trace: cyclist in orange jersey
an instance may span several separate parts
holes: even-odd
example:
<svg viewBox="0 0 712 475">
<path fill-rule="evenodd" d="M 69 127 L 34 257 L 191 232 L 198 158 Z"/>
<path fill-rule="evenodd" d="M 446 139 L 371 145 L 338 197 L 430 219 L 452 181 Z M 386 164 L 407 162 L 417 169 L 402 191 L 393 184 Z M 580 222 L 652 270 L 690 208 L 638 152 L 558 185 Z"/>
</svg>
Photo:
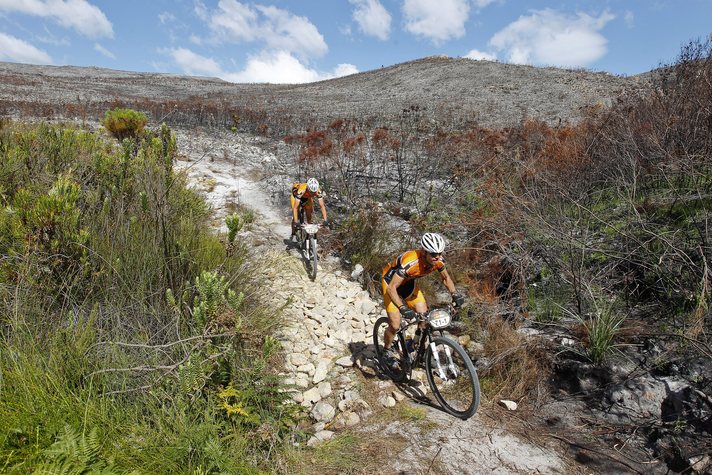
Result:
<svg viewBox="0 0 712 475">
<path fill-rule="evenodd" d="M 293 186 L 290 198 L 292 213 L 292 235 L 295 235 L 295 229 L 298 223 L 299 207 L 302 206 L 305 211 L 307 223 L 312 223 L 313 205 L 313 200 L 316 198 L 321 209 L 324 225 L 328 227 L 327 215 L 322 192 L 320 188 L 317 179 L 312 177 L 308 179 L 306 183 L 297 183 Z"/>
<path fill-rule="evenodd" d="M 384 302 L 389 320 L 389 326 L 384 333 L 384 347 L 389 351 L 396 332 L 400 328 L 401 316 L 407 319 L 414 319 L 417 313 L 425 313 L 428 309 L 427 304 L 423 294 L 415 280 L 437 270 L 445 286 L 452 296 L 454 305 L 461 306 L 464 302 L 464 297 L 456 293 L 455 285 L 446 268 L 441 256 L 445 246 L 444 238 L 440 234 L 434 233 L 425 233 L 421 239 L 421 249 L 407 251 L 399 256 L 385 267 L 382 274 L 382 289 L 384 297 Z"/>
</svg>

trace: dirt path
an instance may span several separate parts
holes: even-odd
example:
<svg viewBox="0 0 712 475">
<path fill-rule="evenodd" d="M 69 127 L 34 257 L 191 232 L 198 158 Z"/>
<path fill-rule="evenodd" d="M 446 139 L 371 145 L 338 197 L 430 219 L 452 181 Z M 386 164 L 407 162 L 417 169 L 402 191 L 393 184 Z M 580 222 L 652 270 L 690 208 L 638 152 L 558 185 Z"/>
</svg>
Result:
<svg viewBox="0 0 712 475">
<path fill-rule="evenodd" d="M 484 408 L 466 422 L 456 419 L 440 410 L 437 405 L 417 402 L 408 396 L 413 392 L 427 396 L 429 391 L 422 374 L 405 390 L 394 385 L 374 370 L 371 336 L 372 323 L 383 313 L 380 303 L 375 301 L 332 260 L 323 258 L 316 281 L 307 278 L 298 250 L 287 242 L 290 218 L 286 194 L 269 192 L 283 180 L 284 190 L 291 179 L 279 178 L 280 160 L 259 146 L 259 139 L 227 132 L 176 130 L 179 148 L 185 159 L 178 163 L 178 168 L 187 169 L 193 185 L 203 191 L 214 206 L 217 225 L 222 224 L 230 204 L 240 203 L 255 210 L 257 218 L 252 230 L 240 233 L 240 238 L 250 240 L 256 253 L 265 264 L 263 272 L 264 291 L 277 306 L 291 299 L 286 316 L 286 326 L 276 335 L 285 348 L 285 379 L 296 387 L 292 398 L 308 410 L 313 420 L 309 445 L 316 445 L 346 430 L 362 434 L 366 439 L 382 441 L 384 449 L 377 464 L 384 473 L 441 473 L 464 474 L 574 473 L 578 471 L 558 454 L 554 446 L 544 447 L 513 435 L 491 417 L 485 416 L 488 403 L 484 394 Z"/>
</svg>

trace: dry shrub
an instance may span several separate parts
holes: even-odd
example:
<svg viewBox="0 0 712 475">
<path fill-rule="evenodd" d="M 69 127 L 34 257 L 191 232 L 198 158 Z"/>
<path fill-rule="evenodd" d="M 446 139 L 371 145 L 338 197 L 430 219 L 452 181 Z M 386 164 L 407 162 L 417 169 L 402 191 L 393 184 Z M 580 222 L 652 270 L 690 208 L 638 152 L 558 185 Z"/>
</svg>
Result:
<svg viewBox="0 0 712 475">
<path fill-rule="evenodd" d="M 484 352 L 490 360 L 489 366 L 479 376 L 485 381 L 483 390 L 488 398 L 492 400 L 503 398 L 519 401 L 532 395 L 542 382 L 546 380 L 545 374 L 549 371 L 544 351 L 535 341 L 528 340 L 515 329 L 510 323 L 497 319 L 491 319 L 486 326 L 486 339 L 484 343 Z"/>
</svg>

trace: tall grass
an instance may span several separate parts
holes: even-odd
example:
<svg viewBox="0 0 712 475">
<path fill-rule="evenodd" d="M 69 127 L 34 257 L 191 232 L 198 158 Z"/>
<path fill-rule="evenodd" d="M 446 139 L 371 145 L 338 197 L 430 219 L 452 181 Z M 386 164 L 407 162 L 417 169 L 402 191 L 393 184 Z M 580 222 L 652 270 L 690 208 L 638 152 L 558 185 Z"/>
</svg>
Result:
<svg viewBox="0 0 712 475">
<path fill-rule="evenodd" d="M 279 315 L 259 304 L 244 247 L 233 245 L 228 253 L 219 236 L 208 229 L 209 210 L 202 198 L 186 187 L 186 177 L 173 171 L 176 141 L 167 127 L 122 137 L 122 142 L 68 125 L 28 125 L 6 122 L 0 130 L 0 472 L 7 473 L 105 472 L 110 473 L 270 473 L 293 432 L 301 411 L 289 402 L 272 365 L 280 345 L 266 336 L 279 322 Z"/>
</svg>

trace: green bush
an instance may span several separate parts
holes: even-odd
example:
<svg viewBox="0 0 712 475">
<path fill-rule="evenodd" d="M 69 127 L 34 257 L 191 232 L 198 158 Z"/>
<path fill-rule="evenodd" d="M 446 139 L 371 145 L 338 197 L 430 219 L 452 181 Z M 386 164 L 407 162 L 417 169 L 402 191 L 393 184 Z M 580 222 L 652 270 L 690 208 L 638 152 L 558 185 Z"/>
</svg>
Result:
<svg viewBox="0 0 712 475">
<path fill-rule="evenodd" d="M 264 336 L 280 322 L 279 313 L 264 308 L 254 295 L 260 282 L 252 282 L 242 246 L 227 257 L 218 235 L 207 227 L 211 215 L 205 201 L 187 186 L 186 175 L 174 172 L 175 139 L 166 126 L 156 134 L 146 130 L 141 141 L 116 147 L 101 136 L 67 126 L 10 124 L 0 130 L 0 327 L 0 471 L 4 473 L 32 473 L 38 471 L 141 473 L 149 466 L 154 473 L 255 473 L 270 469 L 300 416 L 272 367 L 277 344 Z M 227 413 L 221 393 L 228 386 L 237 392 L 226 402 L 246 408 L 249 418 Z M 252 436 L 259 429 L 265 438 Z"/>
<path fill-rule="evenodd" d="M 140 136 L 143 132 L 148 120 L 146 114 L 129 109 L 116 108 L 112 110 L 107 111 L 101 123 L 117 140 L 122 141 L 126 138 L 134 139 Z"/>
<path fill-rule="evenodd" d="M 228 228 L 228 242 L 233 243 L 235 239 L 236 235 L 242 228 L 244 223 L 241 219 L 240 215 L 235 213 L 226 217 L 226 224 Z"/>
</svg>

